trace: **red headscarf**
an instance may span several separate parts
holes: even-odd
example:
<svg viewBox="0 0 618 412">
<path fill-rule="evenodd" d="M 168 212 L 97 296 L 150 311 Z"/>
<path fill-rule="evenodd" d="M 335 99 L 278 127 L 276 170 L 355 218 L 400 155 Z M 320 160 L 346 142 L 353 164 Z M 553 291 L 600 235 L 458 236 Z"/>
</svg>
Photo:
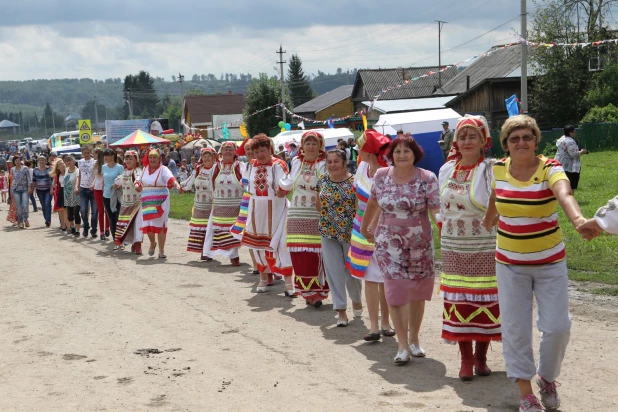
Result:
<svg viewBox="0 0 618 412">
<path fill-rule="evenodd" d="M 220 146 L 219 151 L 219 160 L 222 160 L 222 152 L 225 147 L 231 147 L 233 148 L 235 153 L 234 159 L 235 161 L 238 156 L 236 153 L 236 152 L 238 148 L 235 142 L 227 141 Z"/>
<path fill-rule="evenodd" d="M 488 149 L 492 147 L 492 140 L 487 121 L 483 116 L 466 115 L 458 121 L 452 144 L 446 160 L 447 162 L 453 160 L 458 161 L 462 159 L 462 155 L 458 146 L 457 141 L 458 134 L 465 128 L 471 128 L 477 131 L 482 141 L 483 149 Z M 484 150 L 483 152 L 480 157 L 484 159 Z"/>
<path fill-rule="evenodd" d="M 309 130 L 302 135 L 301 140 L 301 148 L 300 152 L 298 156 L 301 162 L 304 161 L 304 152 L 302 149 L 306 140 L 310 138 L 316 139 L 319 147 L 319 154 L 317 160 L 318 161 L 324 160 L 326 156 L 325 143 L 323 136 L 318 132 L 311 130 Z"/>
</svg>

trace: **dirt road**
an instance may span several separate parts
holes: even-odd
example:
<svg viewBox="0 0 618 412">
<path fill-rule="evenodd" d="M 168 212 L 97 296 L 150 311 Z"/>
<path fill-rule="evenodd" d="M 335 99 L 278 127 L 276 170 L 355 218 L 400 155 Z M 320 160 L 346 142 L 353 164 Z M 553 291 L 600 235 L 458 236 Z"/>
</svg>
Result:
<svg viewBox="0 0 618 412">
<path fill-rule="evenodd" d="M 301 299 L 284 299 L 282 282 L 265 295 L 252 293 L 257 281 L 246 264 L 239 270 L 217 263 L 198 263 L 194 254 L 186 253 L 187 222 L 172 221 L 166 261 L 112 252 L 109 243 L 60 235 L 57 229 L 44 229 L 41 213 L 31 214 L 32 227 L 26 231 L 12 228 L 5 221 L 7 206 L 0 214 L 0 347 L 0 411 L 375 411 L 517 411 L 517 390 L 505 377 L 500 344 L 494 344 L 488 358 L 494 375 L 465 384 L 458 380 L 458 348 L 440 342 L 442 300 L 438 298 L 428 304 L 421 341 L 429 356 L 398 368 L 391 362 L 397 350 L 393 337 L 372 345 L 362 341 L 368 322 L 365 314 L 345 328 L 337 328 L 330 301 L 319 310 L 306 306 Z M 577 293 L 572 301 L 573 328 L 571 342 L 560 380 L 564 411 L 617 411 L 618 330 L 616 301 Z M 241 251 L 241 261 L 250 262 L 247 252 Z"/>
</svg>

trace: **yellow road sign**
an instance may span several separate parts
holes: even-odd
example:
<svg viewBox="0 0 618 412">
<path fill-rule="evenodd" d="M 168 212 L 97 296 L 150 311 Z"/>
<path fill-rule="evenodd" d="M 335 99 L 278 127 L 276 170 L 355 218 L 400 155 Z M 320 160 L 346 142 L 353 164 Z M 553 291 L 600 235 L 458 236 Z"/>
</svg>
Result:
<svg viewBox="0 0 618 412">
<path fill-rule="evenodd" d="M 78 129 L 80 133 L 80 145 L 88 144 L 92 143 L 92 133 L 91 122 L 88 118 L 84 120 L 79 120 L 78 123 Z"/>
</svg>

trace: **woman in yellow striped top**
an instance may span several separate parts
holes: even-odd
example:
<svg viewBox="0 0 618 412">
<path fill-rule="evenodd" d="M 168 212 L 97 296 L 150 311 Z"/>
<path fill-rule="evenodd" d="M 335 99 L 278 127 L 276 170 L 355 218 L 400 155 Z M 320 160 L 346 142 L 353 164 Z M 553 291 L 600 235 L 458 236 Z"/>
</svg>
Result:
<svg viewBox="0 0 618 412">
<path fill-rule="evenodd" d="M 535 412 L 543 410 L 532 391 L 531 380 L 536 374 L 543 405 L 549 410 L 557 409 L 560 403 L 556 390 L 556 382 L 570 336 L 571 319 L 568 310 L 568 282 L 565 250 L 561 230 L 558 224 L 557 209 L 558 203 L 576 228 L 586 221 L 572 194 L 569 182 L 560 163 L 541 155 L 537 157 L 535 152 L 541 139 L 541 133 L 534 119 L 524 115 L 510 117 L 502 127 L 500 138 L 501 145 L 509 157 L 494 164 L 493 189 L 484 223 L 488 230 L 498 221 L 496 257 L 496 270 L 502 325 L 503 350 L 508 378 L 518 383 L 521 394 L 520 412 Z M 537 326 L 541 333 L 538 371 L 535 367 L 532 344 L 532 323 L 533 295 L 536 296 L 538 316 Z"/>
</svg>

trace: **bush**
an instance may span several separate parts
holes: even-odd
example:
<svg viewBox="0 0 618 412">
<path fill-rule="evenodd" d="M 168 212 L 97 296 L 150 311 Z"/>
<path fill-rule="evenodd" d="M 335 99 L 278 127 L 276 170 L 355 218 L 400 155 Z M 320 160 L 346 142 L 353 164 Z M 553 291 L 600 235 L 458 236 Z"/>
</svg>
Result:
<svg viewBox="0 0 618 412">
<path fill-rule="evenodd" d="M 593 107 L 584 117 L 581 121 L 581 123 L 611 123 L 618 122 L 618 108 L 611 103 L 604 107 Z"/>
</svg>

